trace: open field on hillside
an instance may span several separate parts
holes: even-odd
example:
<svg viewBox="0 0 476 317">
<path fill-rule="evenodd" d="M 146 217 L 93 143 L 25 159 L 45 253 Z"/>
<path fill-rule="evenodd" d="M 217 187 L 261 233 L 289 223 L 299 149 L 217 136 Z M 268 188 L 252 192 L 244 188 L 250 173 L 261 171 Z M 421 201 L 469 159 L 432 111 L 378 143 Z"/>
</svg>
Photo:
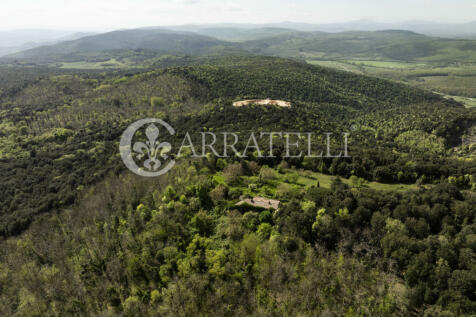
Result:
<svg viewBox="0 0 476 317">
<path fill-rule="evenodd" d="M 111 59 L 107 61 L 95 62 L 82 61 L 76 62 L 68 62 L 62 63 L 61 68 L 74 69 L 97 69 L 118 68 L 125 68 L 130 66 L 125 63 L 115 59 Z"/>
<path fill-rule="evenodd" d="M 470 98 L 466 97 L 458 96 L 445 95 L 446 98 L 455 100 L 463 104 L 467 107 L 469 108 L 476 107 L 476 98 Z"/>
<path fill-rule="evenodd" d="M 410 69 L 421 68 L 426 66 L 426 64 L 416 63 L 411 62 L 391 61 L 383 61 L 375 60 L 377 61 L 367 60 L 351 60 L 346 62 L 348 62 L 348 63 L 360 66 L 367 66 L 379 68 L 400 69 Z"/>
<path fill-rule="evenodd" d="M 279 171 L 275 170 L 273 176 L 265 182 L 261 181 L 258 176 L 243 176 L 241 185 L 233 187 L 235 191 L 239 191 L 243 195 L 251 197 L 258 196 L 262 196 L 270 198 L 277 197 L 279 192 L 284 190 L 293 191 L 297 191 L 309 188 L 315 186 L 327 189 L 331 189 L 332 184 L 338 177 L 344 183 L 353 188 L 368 188 L 374 190 L 400 192 L 419 189 L 415 184 L 387 184 L 376 182 L 369 182 L 357 179 L 353 182 L 351 179 L 314 172 L 308 170 L 287 169 Z M 225 185 L 226 181 L 222 173 L 218 172 L 213 177 L 214 182 Z M 281 184 L 287 184 L 286 187 Z"/>
<path fill-rule="evenodd" d="M 310 64 L 315 65 L 333 68 L 345 71 L 348 71 L 360 74 L 364 73 L 360 66 L 353 65 L 344 61 L 340 61 L 320 60 L 308 60 L 307 62 Z"/>
<path fill-rule="evenodd" d="M 405 83 L 415 87 L 440 93 L 452 98 L 468 107 L 472 107 L 476 106 L 476 64 L 463 64 L 453 63 L 446 65 L 438 65 L 430 63 L 403 62 L 399 61 L 341 60 L 318 60 L 312 59 L 307 61 L 308 63 L 321 66 L 388 79 Z"/>
<path fill-rule="evenodd" d="M 338 176 L 334 176 L 310 171 L 297 171 L 289 170 L 285 172 L 292 174 L 295 173 L 299 176 L 296 183 L 306 186 L 310 186 L 315 185 L 317 181 L 321 187 L 326 188 L 331 188 L 331 184 Z M 366 182 L 360 185 L 354 184 L 348 179 L 341 177 L 340 178 L 344 184 L 345 183 L 352 187 L 359 187 L 368 188 L 376 190 L 391 191 L 404 191 L 417 189 L 417 186 L 413 184 L 387 184 L 376 182 Z"/>
</svg>

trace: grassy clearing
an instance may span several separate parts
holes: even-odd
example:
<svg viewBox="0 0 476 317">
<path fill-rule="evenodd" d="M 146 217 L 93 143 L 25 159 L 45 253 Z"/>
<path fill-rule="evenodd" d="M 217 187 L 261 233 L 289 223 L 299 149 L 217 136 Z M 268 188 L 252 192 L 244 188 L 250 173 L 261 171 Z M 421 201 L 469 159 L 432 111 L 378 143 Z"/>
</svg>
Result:
<svg viewBox="0 0 476 317">
<path fill-rule="evenodd" d="M 90 62 L 84 61 L 76 62 L 64 63 L 62 64 L 61 68 L 74 69 L 98 69 L 119 68 L 126 68 L 130 65 L 128 65 L 115 59 L 111 59 L 107 61 L 97 62 Z"/>
<path fill-rule="evenodd" d="M 307 62 L 310 64 L 315 65 L 332 68 L 341 70 L 346 71 L 362 74 L 364 72 L 358 66 L 354 65 L 344 62 L 337 61 L 317 60 L 308 60 Z"/>
<path fill-rule="evenodd" d="M 332 183 L 337 177 L 320 173 L 309 171 L 293 171 L 299 175 L 297 183 L 304 186 L 310 186 L 315 185 L 319 182 L 320 187 L 326 188 L 330 188 Z M 417 189 L 417 186 L 413 184 L 387 184 L 375 182 L 367 182 L 363 187 L 372 189 L 376 190 L 387 191 L 405 191 Z M 352 185 L 349 179 L 343 178 L 341 177 L 342 182 L 347 184 L 352 187 Z M 291 172 L 292 170 L 286 171 Z"/>
<path fill-rule="evenodd" d="M 322 188 L 329 189 L 337 177 L 320 173 L 304 170 L 287 169 L 278 174 L 277 170 L 274 179 L 260 180 L 258 176 L 242 176 L 239 181 L 232 184 L 227 184 L 226 180 L 221 172 L 214 174 L 212 178 L 213 182 L 227 186 L 230 192 L 238 193 L 249 197 L 260 196 L 271 198 L 286 199 L 287 193 L 294 192 L 304 191 L 313 186 L 318 186 Z M 365 182 L 361 187 L 354 184 L 348 179 L 340 178 L 342 182 L 354 188 L 367 188 L 380 191 L 404 191 L 415 190 L 419 187 L 413 184 L 386 184 L 375 182 Z"/>
<path fill-rule="evenodd" d="M 420 88 L 436 90 L 437 91 L 447 95 L 458 96 L 463 96 L 471 98 L 476 97 L 476 69 L 474 76 L 461 76 L 457 75 L 449 74 L 449 76 L 434 76 L 420 77 L 416 78 L 410 82 L 412 84 Z"/>
<path fill-rule="evenodd" d="M 425 67 L 425 64 L 415 63 L 406 62 L 390 61 L 376 61 L 354 60 L 349 60 L 348 63 L 363 66 L 367 66 L 380 68 L 401 69 L 411 69 Z"/>
<path fill-rule="evenodd" d="M 445 98 L 452 99 L 463 104 L 468 108 L 471 108 L 476 107 L 476 98 L 471 98 L 460 96 L 444 95 Z"/>
</svg>

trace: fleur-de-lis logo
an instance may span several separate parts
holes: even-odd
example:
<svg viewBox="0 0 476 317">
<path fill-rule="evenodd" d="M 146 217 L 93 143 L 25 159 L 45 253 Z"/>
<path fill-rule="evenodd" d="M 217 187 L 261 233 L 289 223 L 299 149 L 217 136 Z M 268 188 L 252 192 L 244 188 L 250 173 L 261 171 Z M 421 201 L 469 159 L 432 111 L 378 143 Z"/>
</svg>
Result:
<svg viewBox="0 0 476 317">
<path fill-rule="evenodd" d="M 145 133 L 148 139 L 145 143 L 143 142 L 138 142 L 134 143 L 133 148 L 134 152 L 138 153 L 137 158 L 140 161 L 144 156 L 148 156 L 143 165 L 150 171 L 156 171 L 160 168 L 162 164 L 158 157 L 160 157 L 165 160 L 169 159 L 168 158 L 167 151 L 170 151 L 172 145 L 168 142 L 163 142 L 159 143 L 158 138 L 159 134 L 159 130 L 152 122 L 147 128 Z"/>
<path fill-rule="evenodd" d="M 159 137 L 160 131 L 156 124 L 157 123 L 166 128 L 170 135 L 174 135 L 175 131 L 169 124 L 159 119 L 143 119 L 132 124 L 126 129 L 121 138 L 120 147 L 121 156 L 126 166 L 133 172 L 142 176 L 152 177 L 164 174 L 173 167 L 175 161 L 171 160 L 167 162 L 170 157 L 167 153 L 171 151 L 172 145 L 168 142 L 160 142 Z M 148 125 L 145 131 L 146 140 L 135 142 L 132 146 L 132 141 L 133 137 L 138 130 L 145 125 Z M 140 168 L 136 161 L 143 162 Z"/>
</svg>

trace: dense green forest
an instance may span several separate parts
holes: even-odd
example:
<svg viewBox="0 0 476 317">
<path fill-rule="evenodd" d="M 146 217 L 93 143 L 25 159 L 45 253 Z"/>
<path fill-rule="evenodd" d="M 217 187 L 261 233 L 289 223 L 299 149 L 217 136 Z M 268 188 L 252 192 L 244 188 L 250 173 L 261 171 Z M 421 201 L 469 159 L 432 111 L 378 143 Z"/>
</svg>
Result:
<svg viewBox="0 0 476 317">
<path fill-rule="evenodd" d="M 440 93 L 458 101 L 469 107 L 476 107 L 476 69 L 475 40 L 433 37 L 402 30 L 364 31 L 352 31 L 332 33 L 309 31 L 300 31 L 292 28 L 244 26 L 238 27 L 215 26 L 211 27 L 178 26 L 174 28 L 147 28 L 117 31 L 81 37 L 77 39 L 33 48 L 0 58 L 0 65 L 27 67 L 48 66 L 57 68 L 99 70 L 112 69 L 141 69 L 193 64 L 199 59 L 203 60 L 211 56 L 245 56 L 256 55 L 277 56 L 296 59 L 318 65 L 393 80 L 430 91 Z"/>
<path fill-rule="evenodd" d="M 473 144 L 461 141 L 472 137 L 476 123 L 476 112 L 442 96 L 393 82 L 274 57 L 167 57 L 163 57 L 148 69 L 98 70 L 93 71 L 35 67 L 2 68 L 0 79 L 0 229 L 2 235 L 0 289 L 2 315 L 137 315 L 364 316 L 468 316 L 475 313 L 476 276 L 475 215 L 476 167 Z M 283 160 L 284 144 L 276 143 L 275 158 L 221 159 L 210 155 L 203 159 L 178 158 L 179 165 L 166 175 L 157 179 L 135 178 L 124 167 L 118 151 L 119 137 L 130 123 L 146 117 L 162 118 L 178 130 L 171 143 L 179 146 L 186 132 L 232 131 L 244 136 L 251 131 L 314 132 L 317 143 L 325 132 L 349 133 L 350 158 Z M 258 195 L 282 201 L 279 210 L 256 210 L 236 207 L 240 197 Z M 258 106 L 232 107 L 232 101 L 255 98 L 288 100 L 293 107 Z"/>
<path fill-rule="evenodd" d="M 318 179 L 308 175 L 309 183 L 305 186 L 300 184 L 298 174 L 282 162 L 276 170 L 253 162 L 221 162 L 210 156 L 206 161 L 184 162 L 161 179 L 144 180 L 129 176 L 110 177 L 83 194 L 79 204 L 63 213 L 38 218 L 26 233 L 17 238 L 7 240 L 2 247 L 2 299 L 1 312 L 5 315 L 112 315 L 123 313 L 128 316 L 184 315 L 189 316 L 265 315 L 406 316 L 410 315 L 441 316 L 465 316 L 474 312 L 475 262 L 474 193 L 461 191 L 450 183 L 403 193 L 373 191 L 357 185 L 350 187 L 337 180 L 328 188 L 321 187 Z M 283 202 L 278 210 L 237 209 L 234 205 L 253 183 L 255 192 L 264 191 Z"/>
</svg>

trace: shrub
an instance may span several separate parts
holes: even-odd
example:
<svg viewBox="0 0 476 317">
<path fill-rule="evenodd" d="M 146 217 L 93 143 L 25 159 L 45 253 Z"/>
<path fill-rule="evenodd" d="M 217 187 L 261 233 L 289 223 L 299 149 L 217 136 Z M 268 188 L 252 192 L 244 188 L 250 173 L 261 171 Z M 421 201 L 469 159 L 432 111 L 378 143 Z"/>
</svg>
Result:
<svg viewBox="0 0 476 317">
<path fill-rule="evenodd" d="M 215 201 L 217 201 L 225 199 L 227 196 L 228 188 L 222 185 L 219 185 L 213 189 L 210 193 L 210 197 Z"/>
<path fill-rule="evenodd" d="M 266 166 L 263 166 L 260 171 L 259 176 L 259 178 L 261 182 L 265 182 L 269 180 L 272 180 L 276 178 L 276 174 L 275 170 Z"/>
<path fill-rule="evenodd" d="M 235 163 L 229 165 L 224 168 L 223 173 L 224 176 L 227 183 L 230 184 L 237 182 L 239 179 L 239 177 L 243 175 L 243 171 L 242 167 L 240 163 Z"/>
<path fill-rule="evenodd" d="M 155 97 L 151 97 L 151 106 L 154 107 L 164 107 L 165 105 L 165 99 L 162 97 L 157 97 L 153 96 Z"/>
<path fill-rule="evenodd" d="M 272 232 L 272 227 L 270 224 L 266 223 L 261 223 L 263 224 L 260 224 L 257 231 L 257 235 L 259 239 L 263 241 L 268 239 L 270 236 Z"/>
</svg>

